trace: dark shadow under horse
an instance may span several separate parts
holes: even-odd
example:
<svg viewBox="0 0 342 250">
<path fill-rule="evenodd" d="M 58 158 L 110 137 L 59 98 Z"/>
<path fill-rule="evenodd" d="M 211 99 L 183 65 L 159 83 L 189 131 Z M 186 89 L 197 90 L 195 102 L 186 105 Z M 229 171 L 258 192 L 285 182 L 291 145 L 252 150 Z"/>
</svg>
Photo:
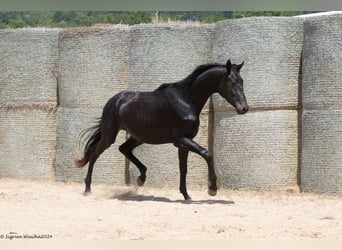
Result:
<svg viewBox="0 0 342 250">
<path fill-rule="evenodd" d="M 139 186 L 143 185 L 146 179 L 146 166 L 133 155 L 133 149 L 144 143 L 155 144 L 173 143 L 178 149 L 180 176 L 180 191 L 186 200 L 191 199 L 187 192 L 186 182 L 188 151 L 198 154 L 206 160 L 208 168 L 209 195 L 216 195 L 217 190 L 216 177 L 212 157 L 208 151 L 193 140 L 199 130 L 199 115 L 208 98 L 214 93 L 218 93 L 234 107 L 238 114 L 244 114 L 249 110 L 243 88 L 243 81 L 240 75 L 240 70 L 243 65 L 231 64 L 229 59 L 225 65 L 219 64 L 207 64 L 198 66 L 191 74 L 181 81 L 170 84 L 163 84 L 155 90 L 150 92 L 141 92 L 123 91 L 112 97 L 103 108 L 103 113 L 98 125 L 87 130 L 89 132 L 82 159 L 76 161 L 76 167 L 83 167 L 89 162 L 88 171 L 85 180 L 85 192 L 90 192 L 91 178 L 94 165 L 98 158 L 110 145 L 114 143 L 119 130 L 124 130 L 131 136 L 118 148 L 141 172 L 137 182 Z"/>
</svg>

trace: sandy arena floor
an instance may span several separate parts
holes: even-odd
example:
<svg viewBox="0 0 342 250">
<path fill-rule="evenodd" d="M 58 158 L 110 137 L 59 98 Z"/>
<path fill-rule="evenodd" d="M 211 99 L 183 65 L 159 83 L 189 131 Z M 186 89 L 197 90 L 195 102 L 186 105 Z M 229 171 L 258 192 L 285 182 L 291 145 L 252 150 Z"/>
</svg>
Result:
<svg viewBox="0 0 342 250">
<path fill-rule="evenodd" d="M 176 187 L 172 189 L 161 189 L 145 187 L 140 188 L 99 184 L 93 184 L 92 188 L 93 192 L 90 196 L 83 196 L 83 183 L 62 183 L 8 179 L 0 179 L 0 238 L 45 237 L 55 239 L 132 239 L 136 240 L 153 239 L 342 239 L 342 196 L 331 196 L 299 193 L 293 190 L 266 192 L 219 190 L 217 196 L 213 197 L 207 195 L 206 190 L 188 190 L 194 201 L 185 202 Z"/>
</svg>

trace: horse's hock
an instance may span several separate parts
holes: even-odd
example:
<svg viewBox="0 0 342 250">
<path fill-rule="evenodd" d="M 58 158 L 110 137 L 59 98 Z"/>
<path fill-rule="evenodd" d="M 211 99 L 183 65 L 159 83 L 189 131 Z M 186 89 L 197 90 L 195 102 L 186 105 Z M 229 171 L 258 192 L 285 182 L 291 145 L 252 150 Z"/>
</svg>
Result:
<svg viewBox="0 0 342 250">
<path fill-rule="evenodd" d="M 241 73 L 244 80 L 246 97 L 251 110 L 245 115 L 240 116 L 216 94 L 212 99 L 215 112 L 211 113 L 207 104 L 201 117 L 201 129 L 196 141 L 212 150 L 220 186 L 231 188 L 265 189 L 299 184 L 303 190 L 324 193 L 342 193 L 342 95 L 342 42 L 342 12 L 295 17 L 265 17 L 223 21 L 213 25 L 190 24 L 168 25 L 106 25 L 87 28 L 65 29 L 20 29 L 0 31 L 0 150 L 0 177 L 36 178 L 83 181 L 86 169 L 80 170 L 74 168 L 74 158 L 80 156 L 83 146 L 78 145 L 79 136 L 82 130 L 92 125 L 101 114 L 103 106 L 111 96 L 122 90 L 152 90 L 162 83 L 177 81 L 189 74 L 197 65 L 212 62 L 224 63 L 230 58 L 236 64 L 246 61 Z M 173 146 L 154 146 L 146 145 L 134 151 L 148 167 L 146 185 L 157 186 L 171 185 L 177 187 L 179 177 L 176 151 Z M 94 181 L 116 183 L 134 182 L 137 174 L 133 165 L 128 163 L 118 151 L 118 147 L 124 140 L 127 134 L 121 132 L 116 143 L 100 157 L 94 170 Z M 190 153 L 188 181 L 190 187 L 207 185 L 207 168 L 204 160 Z"/>
</svg>

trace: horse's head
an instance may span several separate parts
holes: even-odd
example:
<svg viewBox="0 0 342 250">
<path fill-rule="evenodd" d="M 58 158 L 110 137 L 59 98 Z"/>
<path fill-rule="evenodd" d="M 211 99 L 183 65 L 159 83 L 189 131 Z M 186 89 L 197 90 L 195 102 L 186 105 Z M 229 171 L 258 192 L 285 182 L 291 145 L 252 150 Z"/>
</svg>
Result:
<svg viewBox="0 0 342 250">
<path fill-rule="evenodd" d="M 219 85 L 218 91 L 220 95 L 228 101 L 236 110 L 238 114 L 245 114 L 248 110 L 248 106 L 244 92 L 243 85 L 243 80 L 239 74 L 244 62 L 239 65 L 231 64 L 229 59 L 226 64 L 226 71 Z"/>
</svg>

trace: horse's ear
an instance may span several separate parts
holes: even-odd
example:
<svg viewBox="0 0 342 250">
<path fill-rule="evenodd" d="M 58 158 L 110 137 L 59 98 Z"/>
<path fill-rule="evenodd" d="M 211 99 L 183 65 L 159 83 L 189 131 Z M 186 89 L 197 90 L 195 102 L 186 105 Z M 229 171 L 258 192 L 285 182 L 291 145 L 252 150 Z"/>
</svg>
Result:
<svg viewBox="0 0 342 250">
<path fill-rule="evenodd" d="M 237 71 L 240 72 L 240 70 L 244 64 L 244 60 L 240 65 L 237 65 Z"/>
<path fill-rule="evenodd" d="M 226 64 L 226 69 L 228 76 L 231 72 L 231 69 L 232 65 L 230 59 L 229 59 Z"/>
</svg>

